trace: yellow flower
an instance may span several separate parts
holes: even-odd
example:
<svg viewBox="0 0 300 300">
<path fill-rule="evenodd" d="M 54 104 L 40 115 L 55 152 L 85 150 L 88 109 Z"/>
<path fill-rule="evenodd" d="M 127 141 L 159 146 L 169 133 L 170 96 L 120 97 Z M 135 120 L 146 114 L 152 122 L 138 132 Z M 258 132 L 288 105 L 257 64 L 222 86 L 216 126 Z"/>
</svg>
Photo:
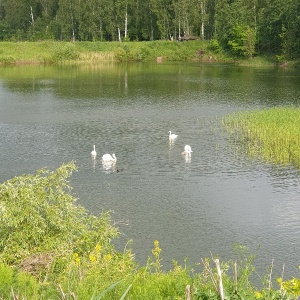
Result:
<svg viewBox="0 0 300 300">
<path fill-rule="evenodd" d="M 255 291 L 254 294 L 255 298 L 258 299 L 262 298 L 263 295 L 261 295 L 263 294 L 257 291 Z"/>
<path fill-rule="evenodd" d="M 110 254 L 106 254 L 106 256 L 105 254 L 103 258 L 104 260 L 105 261 L 110 261 L 112 259 L 112 255 Z"/>
<path fill-rule="evenodd" d="M 159 247 L 159 243 L 156 239 L 154 242 L 154 247 L 156 248 L 152 249 L 152 254 L 157 257 L 158 257 L 161 251 L 161 248 Z"/>
<path fill-rule="evenodd" d="M 101 251 L 101 247 L 98 243 L 95 247 L 96 252 L 99 253 Z"/>
<path fill-rule="evenodd" d="M 76 267 L 77 266 L 81 265 L 80 264 L 80 259 L 78 256 L 75 260 Z"/>
<path fill-rule="evenodd" d="M 93 254 L 91 253 L 89 256 L 90 261 L 93 262 L 97 261 L 97 257 Z"/>
<path fill-rule="evenodd" d="M 75 263 L 76 266 L 79 266 L 80 262 L 80 259 L 78 253 L 73 253 L 73 259 Z"/>
</svg>

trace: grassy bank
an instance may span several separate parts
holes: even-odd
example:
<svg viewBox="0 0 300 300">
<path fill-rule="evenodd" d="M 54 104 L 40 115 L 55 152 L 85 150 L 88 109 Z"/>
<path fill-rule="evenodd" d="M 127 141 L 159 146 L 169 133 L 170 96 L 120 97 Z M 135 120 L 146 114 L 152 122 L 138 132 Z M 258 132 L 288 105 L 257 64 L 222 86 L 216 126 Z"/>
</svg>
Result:
<svg viewBox="0 0 300 300">
<path fill-rule="evenodd" d="M 61 166 L 56 171 L 40 170 L 34 175 L 23 175 L 9 180 L 0 185 L 0 219 L 1 223 L 0 238 L 0 299 L 14 299 L 35 300 L 62 299 L 66 300 L 85 299 L 93 300 L 98 299 L 143 299 L 164 300 L 168 299 L 185 300 L 194 300 L 245 299 L 249 300 L 264 299 L 290 300 L 295 299 L 300 295 L 300 279 L 296 278 L 283 279 L 273 272 L 272 267 L 263 274 L 258 276 L 253 265 L 254 258 L 244 246 L 236 246 L 236 256 L 226 263 L 216 256 L 208 258 L 199 258 L 199 263 L 194 266 L 180 265 L 175 261 L 170 271 L 162 271 L 163 253 L 159 241 L 154 241 L 153 248 L 149 250 L 149 258 L 145 266 L 138 266 L 128 244 L 124 246 L 124 251 L 117 252 L 111 241 L 119 236 L 119 231 L 111 222 L 109 212 L 104 212 L 98 216 L 89 214 L 83 207 L 75 205 L 76 199 L 72 196 L 68 178 L 77 167 L 72 162 Z M 252 280 L 261 282 L 258 288 Z"/>
<path fill-rule="evenodd" d="M 224 121 L 229 133 L 233 136 L 235 141 L 240 145 L 240 150 L 247 153 L 251 157 L 258 158 L 268 162 L 274 162 L 280 164 L 292 164 L 300 168 L 300 108 L 273 108 L 263 110 L 248 112 L 243 112 L 228 116 L 224 120 Z"/>
<path fill-rule="evenodd" d="M 77 42 L 73 43 L 49 41 L 33 42 L 0 42 L 0 64 L 39 64 L 43 63 L 47 64 L 56 63 L 94 63 L 106 61 L 156 61 L 160 62 L 167 61 L 191 61 L 214 62 L 225 62 L 256 66 L 271 66 L 275 64 L 267 58 L 242 59 L 238 60 L 225 54 L 211 41 L 205 41 L 196 40 L 192 41 L 179 42 L 163 41 L 139 42 Z"/>
</svg>

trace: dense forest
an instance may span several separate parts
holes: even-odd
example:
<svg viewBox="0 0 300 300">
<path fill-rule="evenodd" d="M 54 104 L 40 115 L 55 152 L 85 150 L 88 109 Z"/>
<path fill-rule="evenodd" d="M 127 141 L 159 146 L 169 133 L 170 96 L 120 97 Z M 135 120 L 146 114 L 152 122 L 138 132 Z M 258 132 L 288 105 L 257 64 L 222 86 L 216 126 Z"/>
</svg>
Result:
<svg viewBox="0 0 300 300">
<path fill-rule="evenodd" d="M 48 39 L 66 41 L 143 41 L 163 39 L 178 40 L 184 40 L 188 38 L 196 38 L 214 41 L 216 48 L 226 50 L 235 55 L 250 57 L 257 54 L 277 55 L 279 59 L 300 59 L 300 0 L 294 0 L 0 0 L 0 41 L 34 41 Z"/>
</svg>

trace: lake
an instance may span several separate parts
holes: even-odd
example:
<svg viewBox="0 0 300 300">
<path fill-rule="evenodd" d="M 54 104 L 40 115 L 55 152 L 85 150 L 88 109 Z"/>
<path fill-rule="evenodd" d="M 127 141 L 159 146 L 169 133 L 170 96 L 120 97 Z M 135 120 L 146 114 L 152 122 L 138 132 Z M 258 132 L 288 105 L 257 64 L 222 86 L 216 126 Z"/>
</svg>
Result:
<svg viewBox="0 0 300 300">
<path fill-rule="evenodd" d="M 230 65 L 190 63 L 136 63 L 128 64 L 106 63 L 102 65 L 58 66 L 35 66 L 1 67 L 0 74 L 0 182 L 25 173 L 32 173 L 44 167 L 54 170 L 62 164 L 74 160 L 78 169 L 70 179 L 77 202 L 95 214 L 108 210 L 113 211 L 112 218 L 122 234 L 115 246 L 122 252 L 128 240 L 139 263 L 145 264 L 153 246 L 153 241 L 158 240 L 162 249 L 162 263 L 167 270 L 171 267 L 173 258 L 183 264 L 184 259 L 188 257 L 188 266 L 200 262 L 202 258 L 218 255 L 222 262 L 235 258 L 234 246 L 238 244 L 248 247 L 250 252 L 256 256 L 255 262 L 257 269 L 265 275 L 274 259 L 273 276 L 280 277 L 284 264 L 285 276 L 299 276 L 300 254 L 300 171 L 292 166 L 279 166 L 248 158 L 244 153 L 237 151 L 222 125 L 222 118 L 228 114 L 246 110 L 254 110 L 278 106 L 300 106 L 300 72 L 278 68 L 274 69 L 249 68 Z M 102 165 L 101 158 L 104 153 L 115 153 L 117 158 L 116 165 Z M 190 159 L 180 154 L 188 143 L 193 151 Z M 179 136 L 174 142 L 169 143 L 168 134 L 170 130 Z M 90 155 L 94 144 L 98 155 L 94 161 Z"/>
</svg>

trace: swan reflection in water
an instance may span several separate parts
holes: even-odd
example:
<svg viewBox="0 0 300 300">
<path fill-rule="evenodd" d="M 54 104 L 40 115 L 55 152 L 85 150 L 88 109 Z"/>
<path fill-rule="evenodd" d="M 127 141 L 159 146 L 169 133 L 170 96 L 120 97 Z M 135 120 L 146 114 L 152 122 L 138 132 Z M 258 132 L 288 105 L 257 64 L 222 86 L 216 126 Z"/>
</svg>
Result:
<svg viewBox="0 0 300 300">
<path fill-rule="evenodd" d="M 190 156 L 191 158 L 191 153 L 193 152 L 191 148 L 191 146 L 187 145 L 185 145 L 184 150 L 182 153 L 184 155 Z"/>
<path fill-rule="evenodd" d="M 191 153 L 193 152 L 190 146 L 189 145 L 185 145 L 184 150 L 181 154 L 184 156 L 185 160 L 186 163 L 190 163 L 191 161 Z"/>
<path fill-rule="evenodd" d="M 91 157 L 94 159 L 96 159 L 97 151 L 96 153 L 95 145 L 93 145 L 93 150 L 91 152 Z"/>
<path fill-rule="evenodd" d="M 191 156 L 185 155 L 184 156 L 185 162 L 187 163 L 191 163 Z"/>
<path fill-rule="evenodd" d="M 116 162 L 114 161 L 102 161 L 102 164 L 103 170 L 111 172 L 115 172 L 116 170 Z"/>
<path fill-rule="evenodd" d="M 172 147 L 175 143 L 175 139 L 169 139 L 169 147 Z"/>
<path fill-rule="evenodd" d="M 95 171 L 95 168 L 97 160 L 96 159 L 92 157 L 92 166 Z"/>
<path fill-rule="evenodd" d="M 95 147 L 95 145 L 93 145 L 93 149 L 90 154 L 91 154 L 92 162 L 93 169 L 95 170 L 96 160 L 97 153 Z"/>
</svg>

